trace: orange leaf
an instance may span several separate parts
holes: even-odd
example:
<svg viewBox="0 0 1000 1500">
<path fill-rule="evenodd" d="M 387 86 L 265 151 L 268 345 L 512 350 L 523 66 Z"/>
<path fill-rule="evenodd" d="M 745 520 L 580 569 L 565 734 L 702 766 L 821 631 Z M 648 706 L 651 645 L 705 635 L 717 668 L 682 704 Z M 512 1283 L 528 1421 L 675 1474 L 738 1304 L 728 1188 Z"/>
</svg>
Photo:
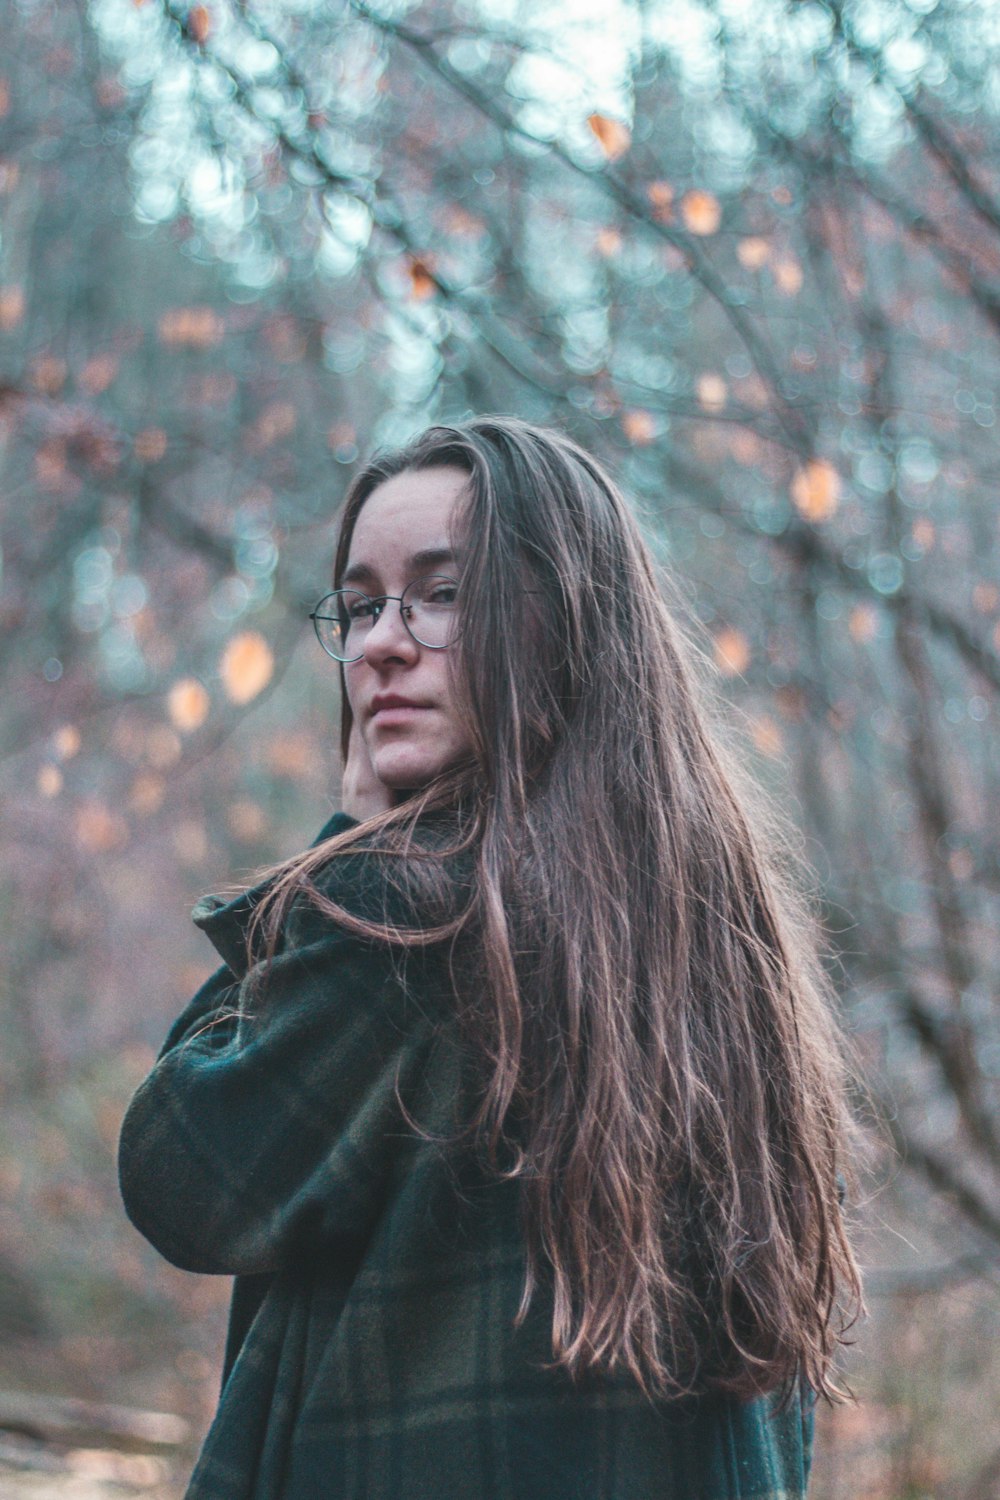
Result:
<svg viewBox="0 0 1000 1500">
<path fill-rule="evenodd" d="M 790 488 L 791 497 L 801 516 L 814 523 L 827 520 L 835 513 L 839 499 L 840 481 L 836 470 L 827 460 L 812 459 L 794 475 Z"/>
<path fill-rule="evenodd" d="M 752 732 L 754 744 L 764 754 L 772 758 L 780 755 L 783 747 L 783 736 L 780 728 L 773 718 L 766 714 L 758 717 L 753 721 Z"/>
<path fill-rule="evenodd" d="M 712 373 L 706 373 L 699 377 L 696 387 L 697 398 L 703 409 L 713 413 L 721 411 L 725 406 L 728 392 L 726 382 L 719 375 Z"/>
<path fill-rule="evenodd" d="M 660 222 L 668 222 L 673 215 L 674 188 L 667 180 L 656 180 L 649 183 L 646 190 L 648 198 L 653 210 L 653 218 Z"/>
<path fill-rule="evenodd" d="M 257 444 L 261 447 L 271 446 L 275 442 L 287 438 L 294 432 L 297 421 L 297 413 L 295 405 L 288 401 L 275 401 L 268 404 L 259 415 L 254 428 L 254 436 Z"/>
<path fill-rule="evenodd" d="M 67 372 L 67 366 L 65 361 L 55 356 L 43 355 L 35 359 L 30 366 L 30 379 L 35 388 L 44 394 L 51 396 L 57 395 L 65 383 Z"/>
<path fill-rule="evenodd" d="M 652 414 L 642 409 L 635 409 L 624 412 L 621 419 L 622 427 L 626 437 L 635 446 L 648 446 L 654 441 L 656 433 L 656 425 Z"/>
<path fill-rule="evenodd" d="M 718 199 L 707 190 L 693 189 L 686 193 L 681 201 L 681 209 L 685 225 L 692 234 L 706 236 L 714 234 L 721 224 L 722 211 Z"/>
<path fill-rule="evenodd" d="M 104 353 L 90 358 L 83 367 L 78 377 L 80 386 L 90 395 L 98 395 L 107 389 L 113 382 L 118 372 L 119 362 L 115 356 L 109 353 Z"/>
<path fill-rule="evenodd" d="M 458 204 L 450 204 L 445 212 L 444 219 L 445 225 L 449 232 L 460 237 L 472 239 L 478 239 L 486 232 L 486 226 L 483 220 Z"/>
<path fill-rule="evenodd" d="M 913 539 L 925 552 L 933 548 L 935 541 L 935 528 L 933 522 L 924 516 L 915 520 L 912 531 Z"/>
<path fill-rule="evenodd" d="M 760 462 L 763 445 L 757 435 L 751 431 L 744 429 L 735 429 L 730 435 L 730 450 L 734 459 L 739 463 L 746 466 L 750 466 Z"/>
<path fill-rule="evenodd" d="M 98 799 L 90 799 L 78 808 L 74 821 L 76 839 L 82 848 L 91 852 L 106 852 L 122 847 L 128 840 L 128 829 L 124 819 L 112 812 Z"/>
<path fill-rule="evenodd" d="M 58 488 L 67 472 L 65 445 L 56 439 L 40 445 L 34 456 L 34 468 L 37 481 L 47 488 Z"/>
<path fill-rule="evenodd" d="M 76 726 L 69 724 L 64 724 L 58 729 L 53 736 L 52 742 L 55 753 L 60 760 L 67 760 L 72 758 L 78 753 L 81 743 L 80 733 Z"/>
<path fill-rule="evenodd" d="M 38 792 L 47 799 L 57 796 L 62 789 L 63 783 L 63 775 L 58 767 L 50 763 L 44 763 L 39 769 L 36 783 Z"/>
<path fill-rule="evenodd" d="M 161 342 L 168 346 L 183 346 L 195 348 L 208 348 L 220 342 L 224 334 L 224 324 L 222 318 L 213 308 L 206 306 L 192 306 L 172 309 L 162 313 L 158 323 L 158 335 Z"/>
<path fill-rule="evenodd" d="M 211 17 L 208 8 L 202 5 L 196 5 L 189 11 L 187 25 L 189 33 L 195 42 L 199 44 L 204 44 L 208 37 L 211 30 Z"/>
<path fill-rule="evenodd" d="M 207 690 L 196 678 L 184 678 L 175 683 L 170 690 L 167 701 L 168 714 L 175 727 L 183 733 L 188 733 L 200 727 L 207 717 L 210 706 L 210 699 Z"/>
<path fill-rule="evenodd" d="M 629 150 L 631 143 L 631 134 L 629 129 L 623 122 L 599 113 L 594 113 L 588 116 L 587 123 L 598 141 L 606 157 L 612 161 L 617 160 Z"/>
<path fill-rule="evenodd" d="M 266 747 L 265 756 L 267 766 L 274 775 L 294 779 L 307 776 L 310 770 L 317 762 L 316 746 L 307 734 L 287 732 L 276 735 Z"/>
<path fill-rule="evenodd" d="M 614 228 L 606 227 L 599 231 L 595 240 L 595 248 L 600 255 L 606 258 L 612 257 L 620 253 L 623 246 L 623 237 L 620 231 Z"/>
<path fill-rule="evenodd" d="M 242 842 L 252 843 L 261 838 L 266 829 L 267 821 L 263 810 L 259 804 L 249 799 L 241 799 L 231 803 L 227 811 L 227 822 L 232 835 Z"/>
<path fill-rule="evenodd" d="M 132 812 L 142 815 L 146 815 L 156 812 L 162 804 L 165 792 L 165 784 L 162 777 L 149 772 L 143 772 L 138 775 L 132 785 L 129 796 L 129 807 Z"/>
<path fill-rule="evenodd" d="M 230 700 L 237 705 L 247 704 L 260 693 L 272 677 L 274 665 L 273 655 L 267 642 L 259 632 L 245 631 L 233 637 L 226 646 L 220 664 L 220 673 L 225 691 Z"/>
<path fill-rule="evenodd" d="M 167 435 L 162 429 L 153 427 L 143 429 L 137 433 L 134 442 L 134 451 L 137 458 L 142 462 L 157 462 L 163 457 L 167 449 Z"/>
<path fill-rule="evenodd" d="M 849 633 L 854 641 L 862 645 L 870 641 L 876 636 L 878 625 L 878 613 L 874 605 L 867 603 L 858 604 L 851 612 L 848 621 Z"/>
<path fill-rule="evenodd" d="M 774 278 L 779 290 L 786 296 L 794 296 L 800 291 L 803 283 L 803 273 L 801 265 L 795 257 L 787 255 L 776 262 L 773 268 Z"/>
<path fill-rule="evenodd" d="M 749 644 L 744 634 L 734 627 L 724 627 L 714 638 L 714 653 L 716 664 L 723 676 L 736 676 L 744 673 L 749 664 L 751 657 Z"/>
<path fill-rule="evenodd" d="M 409 274 L 411 285 L 411 293 L 416 300 L 426 300 L 433 296 L 438 288 L 428 260 L 412 256 L 409 261 Z"/>
<path fill-rule="evenodd" d="M 760 269 L 767 261 L 770 255 L 770 247 L 768 242 L 764 237 L 752 236 L 741 240 L 737 247 L 737 257 L 741 265 L 748 270 Z"/>
<path fill-rule="evenodd" d="M 155 725 L 150 730 L 144 741 L 144 755 L 151 765 L 160 769 L 165 769 L 173 765 L 180 759 L 183 752 L 181 742 L 176 733 L 165 725 Z"/>
<path fill-rule="evenodd" d="M 206 857 L 208 850 L 208 839 L 206 829 L 202 823 L 192 818 L 179 824 L 173 831 L 173 845 L 179 859 L 186 865 L 196 865 Z"/>
</svg>

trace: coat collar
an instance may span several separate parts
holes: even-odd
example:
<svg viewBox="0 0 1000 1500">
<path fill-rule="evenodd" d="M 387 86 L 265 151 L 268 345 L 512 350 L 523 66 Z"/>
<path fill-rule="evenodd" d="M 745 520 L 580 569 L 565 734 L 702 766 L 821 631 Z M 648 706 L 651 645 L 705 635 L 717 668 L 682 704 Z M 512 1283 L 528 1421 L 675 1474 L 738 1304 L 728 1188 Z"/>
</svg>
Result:
<svg viewBox="0 0 1000 1500">
<path fill-rule="evenodd" d="M 237 978 L 243 978 L 249 969 L 248 934 L 254 912 L 273 882 L 267 879 L 232 898 L 211 894 L 201 897 L 192 910 L 192 920 L 208 937 L 223 960 Z M 312 847 L 354 826 L 356 821 L 340 811 L 329 819 L 313 842 Z M 257 963 L 263 956 L 263 934 L 255 942 L 253 961 Z"/>
</svg>

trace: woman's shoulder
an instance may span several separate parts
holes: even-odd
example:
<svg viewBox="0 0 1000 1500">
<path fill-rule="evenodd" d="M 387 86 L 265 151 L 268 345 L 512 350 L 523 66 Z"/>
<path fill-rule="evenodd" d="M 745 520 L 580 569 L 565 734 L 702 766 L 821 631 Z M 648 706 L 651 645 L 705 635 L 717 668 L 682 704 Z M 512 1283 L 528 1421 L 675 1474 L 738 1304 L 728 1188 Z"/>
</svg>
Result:
<svg viewBox="0 0 1000 1500">
<path fill-rule="evenodd" d="M 449 926 L 462 914 L 469 902 L 474 863 L 470 850 L 461 844 L 454 821 L 443 814 L 427 815 L 408 829 L 362 831 L 344 846 L 336 847 L 311 878 L 320 902 L 310 902 L 308 891 L 294 905 L 300 918 L 312 904 L 336 921 L 332 907 L 340 907 L 349 917 L 375 926 L 425 933 Z M 341 814 L 328 822 L 317 844 L 359 826 Z"/>
</svg>

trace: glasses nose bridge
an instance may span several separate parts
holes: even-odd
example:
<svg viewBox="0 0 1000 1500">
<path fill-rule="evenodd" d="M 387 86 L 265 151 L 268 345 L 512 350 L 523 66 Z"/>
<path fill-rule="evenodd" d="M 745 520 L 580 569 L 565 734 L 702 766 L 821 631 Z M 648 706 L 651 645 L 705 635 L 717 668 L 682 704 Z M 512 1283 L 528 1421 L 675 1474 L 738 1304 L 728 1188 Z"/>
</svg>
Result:
<svg viewBox="0 0 1000 1500">
<path fill-rule="evenodd" d="M 370 597 L 376 612 L 365 639 L 365 651 L 385 618 L 391 617 L 397 632 L 401 631 L 403 637 L 409 644 L 417 646 L 405 618 L 403 596 L 387 595 Z M 394 612 L 388 610 L 388 605 L 394 602 L 398 604 L 398 610 Z"/>
</svg>

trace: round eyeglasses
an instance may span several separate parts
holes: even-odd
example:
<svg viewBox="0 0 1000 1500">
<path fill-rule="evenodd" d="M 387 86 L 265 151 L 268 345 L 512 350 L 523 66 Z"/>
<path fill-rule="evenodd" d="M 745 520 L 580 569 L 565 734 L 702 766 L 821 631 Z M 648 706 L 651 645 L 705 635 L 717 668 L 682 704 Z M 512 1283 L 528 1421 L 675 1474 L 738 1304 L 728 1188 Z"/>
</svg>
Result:
<svg viewBox="0 0 1000 1500">
<path fill-rule="evenodd" d="M 310 614 L 320 644 L 328 655 L 342 664 L 361 660 L 368 635 L 389 601 L 399 603 L 402 620 L 412 639 L 420 645 L 435 650 L 445 649 L 452 643 L 457 629 L 457 601 L 458 582 L 455 578 L 433 575 L 416 579 L 407 585 L 401 596 L 388 595 L 372 597 L 353 589 L 338 589 L 324 596 Z"/>
</svg>

